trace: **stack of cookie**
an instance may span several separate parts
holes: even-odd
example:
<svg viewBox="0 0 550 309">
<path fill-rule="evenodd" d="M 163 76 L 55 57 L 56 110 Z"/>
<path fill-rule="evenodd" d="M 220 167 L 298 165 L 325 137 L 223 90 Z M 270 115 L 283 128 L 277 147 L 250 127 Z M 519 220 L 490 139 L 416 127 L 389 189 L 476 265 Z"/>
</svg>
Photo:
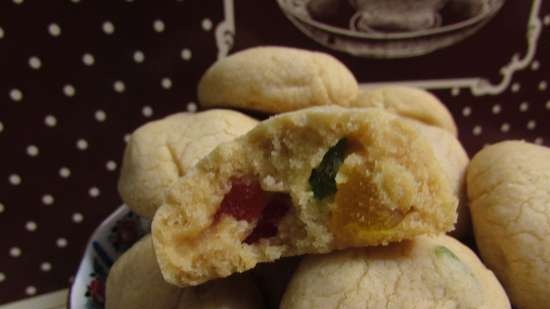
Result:
<svg viewBox="0 0 550 309">
<path fill-rule="evenodd" d="M 145 237 L 118 260 L 108 276 L 106 301 L 108 309 L 137 308 L 511 308 L 501 284 L 470 249 L 445 232 L 459 239 L 468 239 L 471 230 L 464 178 L 468 167 L 468 190 L 475 233 L 483 257 L 521 308 L 540 308 L 548 294 L 540 293 L 549 282 L 541 270 L 550 268 L 548 247 L 550 232 L 550 211 L 544 209 L 550 190 L 541 188 L 550 181 L 549 171 L 520 167 L 532 157 L 550 166 L 547 149 L 522 143 L 485 149 L 471 163 L 457 138 L 456 124 L 444 105 L 424 90 L 395 86 L 360 90 L 352 73 L 336 59 L 325 54 L 280 47 L 262 47 L 239 52 L 214 64 L 204 75 L 198 86 L 199 101 L 204 108 L 229 108 L 275 115 L 261 122 L 230 109 L 214 109 L 194 114 L 178 114 L 145 125 L 132 134 L 125 153 L 118 189 L 127 205 L 140 215 L 152 220 L 152 235 Z M 500 186 L 505 186 L 508 178 L 520 187 L 516 190 L 502 191 L 511 197 L 500 200 Z M 528 254 L 516 251 L 537 241 L 539 248 Z M 535 214 L 542 225 L 529 229 L 525 224 Z M 522 147 L 537 149 L 517 152 L 522 158 L 506 157 Z M 507 228 L 510 220 L 521 220 L 522 227 Z M 510 165 L 522 176 L 511 179 Z M 295 258 L 302 258 L 294 272 Z"/>
</svg>

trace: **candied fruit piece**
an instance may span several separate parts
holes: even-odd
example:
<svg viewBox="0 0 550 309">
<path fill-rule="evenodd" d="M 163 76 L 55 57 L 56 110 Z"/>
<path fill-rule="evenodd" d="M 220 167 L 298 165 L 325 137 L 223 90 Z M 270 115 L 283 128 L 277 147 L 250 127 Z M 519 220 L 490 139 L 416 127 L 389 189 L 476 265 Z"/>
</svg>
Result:
<svg viewBox="0 0 550 309">
<path fill-rule="evenodd" d="M 243 242 L 248 244 L 252 244 L 263 238 L 267 238 L 275 236 L 278 231 L 278 223 L 286 214 L 292 205 L 289 194 L 279 193 L 272 193 L 264 191 L 258 181 L 253 181 L 243 178 L 233 178 L 230 191 L 224 197 L 220 207 L 215 216 L 215 222 L 219 220 L 223 215 L 231 216 L 237 220 L 244 220 L 250 223 L 256 222 L 256 226 Z"/>
<path fill-rule="evenodd" d="M 347 145 L 346 138 L 341 138 L 338 143 L 330 148 L 325 154 L 320 164 L 314 169 L 313 169 L 309 179 L 309 183 L 316 199 L 320 200 L 335 193 L 337 189 L 335 179 L 337 173 L 341 165 L 345 158 Z"/>
<path fill-rule="evenodd" d="M 338 185 L 338 190 L 335 196 L 335 201 L 336 207 L 333 209 L 330 223 L 331 228 L 338 240 L 351 244 L 361 244 L 361 232 L 370 231 L 383 231 L 397 226 L 403 219 L 406 214 L 400 208 L 391 209 L 384 203 L 376 185 L 373 183 L 373 179 L 367 176 L 366 171 L 371 170 L 367 164 L 363 162 L 363 165 L 350 167 L 348 166 L 343 166 L 342 171 L 347 181 Z"/>
<path fill-rule="evenodd" d="M 223 215 L 228 215 L 233 217 L 238 220 L 245 220 L 252 223 L 260 217 L 268 201 L 268 194 L 264 191 L 262 189 L 258 181 L 248 181 L 242 178 L 234 178 L 232 182 L 230 191 L 225 195 L 222 201 L 221 206 L 215 216 L 216 221 Z"/>
<path fill-rule="evenodd" d="M 277 235 L 278 231 L 278 225 L 280 221 L 286 214 L 292 205 L 290 197 L 288 194 L 278 193 L 274 193 L 271 197 L 261 216 L 261 217 L 256 226 L 249 236 L 245 239 L 245 243 L 252 244 L 263 238 L 269 238 Z"/>
</svg>

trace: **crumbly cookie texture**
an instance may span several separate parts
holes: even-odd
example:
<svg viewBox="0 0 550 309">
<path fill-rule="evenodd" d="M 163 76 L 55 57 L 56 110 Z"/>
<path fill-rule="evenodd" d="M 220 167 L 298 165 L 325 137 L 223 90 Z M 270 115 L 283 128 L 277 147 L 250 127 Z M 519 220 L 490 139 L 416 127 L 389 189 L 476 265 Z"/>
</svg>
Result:
<svg viewBox="0 0 550 309">
<path fill-rule="evenodd" d="M 473 157 L 467 173 L 467 187 L 475 236 L 482 258 L 502 282 L 513 304 L 519 308 L 526 309 L 548 308 L 550 301 L 548 289 L 550 285 L 550 148 L 519 141 L 506 141 L 486 147 Z"/>
<path fill-rule="evenodd" d="M 149 309 L 153 308 L 172 309 L 185 309 L 190 308 L 199 309 L 216 309 L 220 308 L 233 309 L 258 309 L 263 307 L 260 293 L 248 275 L 240 275 L 231 277 L 222 281 L 213 281 L 198 287 L 182 288 L 166 283 L 163 279 L 154 254 L 152 241 L 150 236 L 146 236 L 136 244 L 119 259 L 110 270 L 106 286 L 106 309 Z"/>
<path fill-rule="evenodd" d="M 282 299 L 281 309 L 335 309 L 339 308 L 362 309 L 414 309 L 418 308 L 427 309 L 451 308 L 458 309 L 510 309 L 510 304 L 502 287 L 492 272 L 486 268 L 470 249 L 453 238 L 448 236 L 441 235 L 436 237 L 420 236 L 413 240 L 392 244 L 386 247 L 373 247 L 340 251 L 325 255 L 312 255 L 305 258 L 294 275 Z"/>
<path fill-rule="evenodd" d="M 340 62 L 335 58 L 327 54 L 305 50 L 283 47 L 257 47 L 238 52 L 213 64 L 202 77 L 198 86 L 198 97 L 201 105 L 207 107 L 215 106 L 230 107 L 252 110 L 268 113 L 280 113 L 318 105 L 337 104 L 347 106 L 358 95 L 358 84 L 352 73 Z"/>
<path fill-rule="evenodd" d="M 435 157 L 442 167 L 448 179 L 453 192 L 459 201 L 458 212 L 458 219 L 454 230 L 449 234 L 460 239 L 465 239 L 472 236 L 469 210 L 467 202 L 466 185 L 466 172 L 469 162 L 469 158 L 466 152 L 458 140 L 452 134 L 445 130 L 438 127 L 431 126 L 417 121 L 412 120 L 408 122 L 417 129 L 419 134 L 426 139 L 432 147 Z"/>
<path fill-rule="evenodd" d="M 238 112 L 227 110 L 211 110 L 197 113 L 181 113 L 172 115 L 160 120 L 150 122 L 139 128 L 132 134 L 125 150 L 118 187 L 122 199 L 131 209 L 143 217 L 151 219 L 157 208 L 161 205 L 166 189 L 182 176 L 199 160 L 221 143 L 229 141 L 247 132 L 257 124 L 256 120 Z"/>
<path fill-rule="evenodd" d="M 417 88 L 405 86 L 384 86 L 382 87 L 364 88 L 360 89 L 359 94 L 356 99 L 352 102 L 351 106 L 360 107 L 380 107 L 404 117 L 411 118 L 429 125 L 439 127 L 449 132 L 456 137 L 458 133 L 456 124 L 451 114 L 444 104 L 436 97 L 427 91 Z"/>
<path fill-rule="evenodd" d="M 164 202 L 155 215 L 152 226 L 154 245 L 163 275 L 167 281 L 181 286 L 196 285 L 211 279 L 250 269 L 260 262 L 272 261 L 281 257 L 311 253 L 323 253 L 347 247 L 384 244 L 424 234 L 451 231 L 456 220 L 457 202 L 444 172 L 427 141 L 402 119 L 380 109 L 344 108 L 333 106 L 306 109 L 273 117 L 261 123 L 244 136 L 219 146 L 203 159 L 172 187 Z"/>
</svg>

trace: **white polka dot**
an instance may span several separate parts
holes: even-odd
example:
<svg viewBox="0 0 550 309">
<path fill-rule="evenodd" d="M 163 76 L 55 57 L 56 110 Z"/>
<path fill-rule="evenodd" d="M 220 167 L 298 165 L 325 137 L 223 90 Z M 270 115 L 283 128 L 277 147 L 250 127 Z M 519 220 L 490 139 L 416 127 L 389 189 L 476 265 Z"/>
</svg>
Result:
<svg viewBox="0 0 550 309">
<path fill-rule="evenodd" d="M 117 167 L 117 166 L 116 162 L 112 161 L 108 161 L 106 164 L 106 169 L 109 171 L 114 171 Z"/>
<path fill-rule="evenodd" d="M 170 89 L 172 87 L 172 83 L 171 79 L 166 77 L 167 78 L 162 78 L 161 82 L 161 86 L 165 89 Z"/>
<path fill-rule="evenodd" d="M 50 35 L 54 37 L 58 37 L 61 33 L 61 29 L 59 25 L 55 23 L 50 23 L 48 27 L 48 31 Z"/>
<path fill-rule="evenodd" d="M 539 91 L 545 91 L 547 88 L 547 82 L 545 81 L 541 81 L 538 86 Z"/>
<path fill-rule="evenodd" d="M 70 177 L 71 173 L 70 169 L 66 167 L 62 167 L 61 169 L 60 167 L 59 173 L 60 177 L 65 178 L 66 178 Z"/>
<path fill-rule="evenodd" d="M 0 213 L 3 213 L 5 209 L 5 207 L 1 202 L 0 204 Z"/>
<path fill-rule="evenodd" d="M 452 96 L 458 96 L 460 93 L 460 89 L 458 88 L 453 88 L 451 91 Z"/>
<path fill-rule="evenodd" d="M 83 63 L 88 66 L 92 66 L 95 62 L 95 59 L 93 55 L 89 53 L 85 53 L 84 55 L 83 53 L 82 59 Z"/>
<path fill-rule="evenodd" d="M 142 63 L 144 61 L 145 57 L 144 53 L 142 51 L 138 50 L 134 52 L 133 57 L 134 61 L 137 63 Z"/>
<path fill-rule="evenodd" d="M 157 32 L 163 32 L 165 29 L 165 25 L 163 21 L 158 19 L 153 22 L 153 29 Z"/>
<path fill-rule="evenodd" d="M 17 174 L 11 174 L 8 179 L 10 183 L 11 184 L 15 186 L 19 185 L 22 181 L 21 177 Z"/>
<path fill-rule="evenodd" d="M 536 60 L 534 60 L 531 65 L 531 70 L 535 71 L 539 69 L 540 67 L 540 62 Z"/>
<path fill-rule="evenodd" d="M 476 125 L 473 129 L 472 134 L 473 132 L 473 135 L 477 136 L 481 134 L 482 132 L 482 127 L 478 125 Z"/>
<path fill-rule="evenodd" d="M 55 201 L 53 196 L 49 194 L 46 194 L 42 196 L 42 203 L 45 205 L 52 205 L 54 202 Z"/>
<path fill-rule="evenodd" d="M 471 107 L 467 106 L 463 108 L 462 113 L 464 117 L 467 117 L 471 115 L 472 111 Z"/>
<path fill-rule="evenodd" d="M 47 262 L 42 262 L 44 263 L 41 263 L 40 267 L 41 271 L 45 272 L 49 272 L 52 268 L 52 265 L 51 264 Z"/>
<path fill-rule="evenodd" d="M 94 198 L 99 196 L 100 194 L 100 190 L 96 187 L 91 187 L 89 190 L 89 195 Z"/>
<path fill-rule="evenodd" d="M 519 91 L 521 87 L 519 83 L 513 83 L 511 87 L 512 92 L 516 93 L 517 92 Z"/>
<path fill-rule="evenodd" d="M 130 134 L 125 134 L 123 138 L 124 142 L 127 143 L 129 142 L 130 138 Z"/>
<path fill-rule="evenodd" d="M 29 145 L 26 150 L 27 154 L 32 157 L 34 157 L 38 155 L 39 154 L 39 150 L 37 146 L 33 145 Z"/>
<path fill-rule="evenodd" d="M 495 114 L 499 114 L 501 111 L 501 106 L 498 104 L 494 104 L 496 105 L 493 105 L 492 109 L 492 113 Z"/>
<path fill-rule="evenodd" d="M 79 0 L 71 0 L 71 2 L 75 3 L 79 3 L 81 1 Z"/>
<path fill-rule="evenodd" d="M 522 112 L 526 112 L 529 108 L 529 103 L 527 102 L 522 102 L 519 107 L 519 110 Z"/>
<path fill-rule="evenodd" d="M 67 85 L 64 85 L 62 90 L 65 96 L 69 97 L 73 97 L 75 95 L 76 91 L 73 85 L 69 84 L 65 84 Z"/>
<path fill-rule="evenodd" d="M 143 116 L 147 117 L 151 117 L 153 114 L 153 109 L 149 106 L 145 106 L 142 108 L 142 112 Z"/>
<path fill-rule="evenodd" d="M 510 125 L 507 123 L 503 123 L 501 126 L 500 130 L 503 132 L 508 132 L 510 129 Z"/>
<path fill-rule="evenodd" d="M 37 56 L 33 56 L 29 58 L 28 63 L 31 68 L 35 70 L 38 70 L 41 66 L 42 64 L 40 58 L 37 57 Z"/>
<path fill-rule="evenodd" d="M 37 291 L 35 287 L 33 286 L 28 286 L 27 288 L 26 286 L 25 293 L 30 296 L 32 295 L 35 295 Z"/>
<path fill-rule="evenodd" d="M 82 214 L 78 213 L 74 213 L 72 217 L 72 221 L 75 223 L 79 223 L 83 221 L 84 218 Z"/>
<path fill-rule="evenodd" d="M 19 5 L 20 4 L 21 4 L 25 1 L 23 0 L 13 0 L 14 3 Z"/>
<path fill-rule="evenodd" d="M 542 137 L 538 137 L 534 140 L 535 144 L 542 145 L 544 141 Z"/>
<path fill-rule="evenodd" d="M 15 258 L 21 256 L 22 252 L 20 248 L 16 247 L 11 247 L 13 248 L 10 248 L 9 252 L 10 256 Z"/>
<path fill-rule="evenodd" d="M 191 102 L 187 104 L 187 108 L 186 106 L 188 112 L 195 112 L 197 110 L 197 106 L 196 103 L 192 102 Z"/>
<path fill-rule="evenodd" d="M 527 129 L 532 130 L 534 130 L 536 126 L 536 122 L 535 120 L 531 120 L 529 121 L 528 121 L 527 125 Z"/>
<path fill-rule="evenodd" d="M 4 126 L 2 122 L 0 122 L 0 133 L 3 132 L 4 128 Z"/>
<path fill-rule="evenodd" d="M 546 102 L 545 106 L 547 110 L 550 110 L 550 100 Z"/>
<path fill-rule="evenodd" d="M 66 247 L 68 243 L 68 241 L 64 238 L 58 238 L 56 241 L 56 243 L 57 247 L 62 248 Z"/>
<path fill-rule="evenodd" d="M 55 127 L 57 124 L 57 120 L 55 116 L 51 115 L 47 115 L 44 120 L 44 123 L 49 127 Z"/>
<path fill-rule="evenodd" d="M 207 18 L 205 19 L 203 19 L 201 24 L 203 29 L 203 30 L 208 31 L 210 31 L 211 30 L 213 25 L 211 20 Z"/>
<path fill-rule="evenodd" d="M 97 110 L 94 115 L 95 119 L 99 122 L 103 122 L 105 121 L 107 116 L 105 112 L 102 110 Z"/>
<path fill-rule="evenodd" d="M 4 37 L 5 33 L 3 29 L 3 28 L 0 27 L 0 39 L 2 39 Z"/>
<path fill-rule="evenodd" d="M 5 273 L 0 273 L 0 283 L 4 281 L 5 281 L 6 277 L 4 274 Z"/>
<path fill-rule="evenodd" d="M 114 25 L 109 21 L 105 21 L 102 25 L 102 29 L 105 34 L 109 34 L 109 35 L 114 33 L 115 29 Z"/>
<path fill-rule="evenodd" d="M 88 147 L 88 142 L 84 139 L 78 139 L 76 145 L 76 147 L 80 150 L 86 150 Z"/>
<path fill-rule="evenodd" d="M 118 80 L 113 83 L 113 88 L 116 92 L 121 93 L 125 91 L 125 85 L 122 81 Z"/>
<path fill-rule="evenodd" d="M 20 90 L 15 88 L 15 89 L 10 90 L 10 91 L 9 95 L 12 100 L 17 102 L 22 100 L 23 98 L 23 94 Z"/>
<path fill-rule="evenodd" d="M 37 227 L 37 224 L 36 223 L 32 221 L 28 221 L 25 225 L 25 229 L 30 232 L 36 231 Z"/>
<path fill-rule="evenodd" d="M 190 49 L 189 49 L 186 48 L 181 51 L 181 57 L 182 59 L 187 61 L 191 59 L 192 57 L 192 53 Z"/>
<path fill-rule="evenodd" d="M 543 20 L 544 24 L 544 25 L 549 26 L 550 26 L 550 15 L 546 15 Z"/>
</svg>

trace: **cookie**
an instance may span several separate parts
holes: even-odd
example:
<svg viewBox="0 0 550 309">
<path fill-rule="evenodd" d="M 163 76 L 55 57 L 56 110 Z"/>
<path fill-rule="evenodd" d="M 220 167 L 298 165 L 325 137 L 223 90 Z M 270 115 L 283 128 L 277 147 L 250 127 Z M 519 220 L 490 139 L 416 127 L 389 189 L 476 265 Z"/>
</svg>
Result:
<svg viewBox="0 0 550 309">
<path fill-rule="evenodd" d="M 475 237 L 482 257 L 487 266 L 492 269 L 503 284 L 513 304 L 522 309 L 548 308 L 550 301 L 548 289 L 550 285 L 550 148 L 519 141 L 506 141 L 486 147 L 475 155 L 468 169 L 467 178 L 467 186 Z"/>
<path fill-rule="evenodd" d="M 183 286 L 199 284 L 212 278 L 223 277 L 252 268 L 259 262 L 273 261 L 281 257 L 313 253 L 323 253 L 347 247 L 384 244 L 410 238 L 420 234 L 445 232 L 451 230 L 456 220 L 457 202 L 444 171 L 435 158 L 430 145 L 403 119 L 380 109 L 346 108 L 332 106 L 311 108 L 275 116 L 261 123 L 244 136 L 219 146 L 193 167 L 187 174 L 173 185 L 163 204 L 155 215 L 152 226 L 154 245 L 164 277 L 169 282 Z"/>
<path fill-rule="evenodd" d="M 380 107 L 404 117 L 411 118 L 429 125 L 439 127 L 446 130 L 456 137 L 458 133 L 456 124 L 451 114 L 444 104 L 432 94 L 427 91 L 417 88 L 405 86 L 385 86 L 381 87 L 364 88 L 360 90 L 358 97 L 353 101 L 351 105 L 357 107 Z"/>
<path fill-rule="evenodd" d="M 347 106 L 357 96 L 358 86 L 354 76 L 346 67 L 335 58 L 327 54 L 305 50 L 283 47 L 257 47 L 238 52 L 213 64 L 203 75 L 198 86 L 198 96 L 200 104 L 204 107 L 218 106 L 253 110 L 268 113 L 277 113 L 291 111 L 312 106 L 336 104 Z"/>
<path fill-rule="evenodd" d="M 469 162 L 469 158 L 466 152 L 458 140 L 449 132 L 438 127 L 431 126 L 415 121 L 411 121 L 410 124 L 415 127 L 420 135 L 427 139 L 433 150 L 435 157 L 442 167 L 448 179 L 453 192 L 459 201 L 457 222 L 454 229 L 450 234 L 456 238 L 465 239 L 471 237 L 471 223 L 467 199 L 465 180 L 465 175 Z"/>
<path fill-rule="evenodd" d="M 421 236 L 409 241 L 393 244 L 386 247 L 373 247 L 357 249 L 350 249 L 325 255 L 312 255 L 305 258 L 295 273 L 282 299 L 281 309 L 327 309 L 346 308 L 377 309 L 381 308 L 394 309 L 437 309 L 446 308 L 469 309 L 510 309 L 510 304 L 504 291 L 492 272 L 486 268 L 470 249 L 451 237 L 441 235 L 436 237 Z"/>
<path fill-rule="evenodd" d="M 244 309 L 257 309 L 263 307 L 260 293 L 247 275 L 234 276 L 223 280 L 210 282 L 201 286 L 183 289 L 166 283 L 163 279 L 154 254 L 151 236 L 146 236 L 136 244 L 119 259 L 110 270 L 106 286 L 106 309 L 148 309 L 152 308 L 167 309 L 205 309 L 209 308 Z"/>
<path fill-rule="evenodd" d="M 233 139 L 247 132 L 256 125 L 257 121 L 243 114 L 228 110 L 212 110 L 198 113 L 181 113 L 172 115 L 160 120 L 150 122 L 139 128 L 132 134 L 125 150 L 118 186 L 119 192 L 123 200 L 133 211 L 146 218 L 152 218 L 157 208 L 161 205 L 166 189 L 189 170 L 195 163 L 219 144 Z"/>
</svg>

